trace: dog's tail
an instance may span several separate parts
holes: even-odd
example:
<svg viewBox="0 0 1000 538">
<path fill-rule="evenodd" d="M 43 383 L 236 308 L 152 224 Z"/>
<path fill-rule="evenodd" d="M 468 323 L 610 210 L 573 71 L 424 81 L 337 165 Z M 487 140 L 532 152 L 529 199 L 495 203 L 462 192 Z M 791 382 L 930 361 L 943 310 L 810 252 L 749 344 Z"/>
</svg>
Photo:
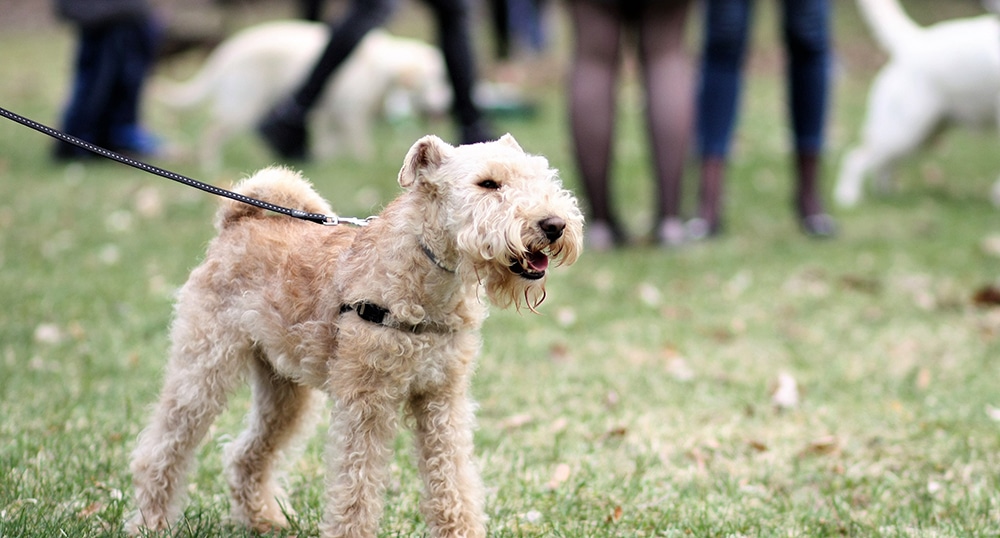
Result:
<svg viewBox="0 0 1000 538">
<path fill-rule="evenodd" d="M 863 17 L 873 34 L 875 39 L 884 50 L 891 55 L 895 55 L 899 50 L 906 48 L 908 44 L 919 38 L 921 27 L 906 14 L 898 0 L 857 0 L 857 4 Z"/>
<path fill-rule="evenodd" d="M 154 100 L 174 109 L 188 109 L 204 101 L 207 97 L 210 84 L 209 75 L 206 70 L 202 70 L 192 78 L 184 82 L 174 81 L 161 78 L 156 78 L 151 85 L 151 95 Z"/>
<path fill-rule="evenodd" d="M 235 192 L 276 205 L 293 209 L 299 209 L 306 212 L 333 215 L 331 207 L 313 188 L 310 182 L 303 178 L 300 172 L 281 167 L 270 167 L 261 170 L 252 176 L 243 180 L 234 188 Z M 233 200 L 226 199 L 219 210 L 216 219 L 216 227 L 219 231 L 244 218 L 263 218 L 269 215 L 279 215 L 258 207 Z"/>
</svg>

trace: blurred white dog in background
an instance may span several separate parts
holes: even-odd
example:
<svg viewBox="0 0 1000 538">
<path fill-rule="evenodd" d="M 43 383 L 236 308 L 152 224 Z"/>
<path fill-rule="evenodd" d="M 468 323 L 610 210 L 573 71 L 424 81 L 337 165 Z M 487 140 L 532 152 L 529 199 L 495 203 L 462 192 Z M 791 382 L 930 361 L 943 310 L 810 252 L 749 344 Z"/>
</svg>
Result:
<svg viewBox="0 0 1000 538">
<path fill-rule="evenodd" d="M 888 188 L 894 164 L 916 150 L 933 135 L 950 124 L 996 128 L 1000 122 L 1000 18 L 990 15 L 945 21 L 926 27 L 919 26 L 904 11 L 897 0 L 856 0 L 877 42 L 889 55 L 889 61 L 876 76 L 868 97 L 868 108 L 861 135 L 861 143 L 844 156 L 834 196 L 841 206 L 851 206 L 861 200 L 865 176 L 873 175 L 882 189 Z M 1000 179 L 992 192 L 994 204 L 1000 205 Z"/>
<path fill-rule="evenodd" d="M 180 83 L 159 79 L 154 83 L 153 95 L 158 101 L 177 109 L 189 108 L 208 102 L 210 116 L 199 143 L 199 159 L 205 170 L 216 171 L 222 166 L 222 144 L 235 133 L 253 131 L 257 123 L 275 103 L 292 92 L 305 78 L 328 41 L 329 29 L 325 23 L 289 20 L 269 22 L 247 28 L 227 39 L 214 50 L 196 75 L 186 82 Z M 445 113 L 451 104 L 452 96 L 442 55 L 438 49 L 422 41 L 390 35 L 377 29 L 366 36 L 347 60 L 332 76 L 310 117 L 310 131 L 313 135 L 311 151 L 319 159 L 347 153 L 365 161 L 373 156 L 372 125 L 381 114 L 386 99 L 392 95 L 397 107 L 401 94 L 408 97 L 414 110 L 434 115 Z"/>
</svg>

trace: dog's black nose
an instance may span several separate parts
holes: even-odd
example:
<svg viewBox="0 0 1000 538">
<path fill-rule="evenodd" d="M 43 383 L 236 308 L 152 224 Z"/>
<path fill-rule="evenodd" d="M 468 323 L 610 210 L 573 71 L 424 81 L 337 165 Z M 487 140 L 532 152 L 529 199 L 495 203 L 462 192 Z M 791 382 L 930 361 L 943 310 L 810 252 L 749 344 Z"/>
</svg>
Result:
<svg viewBox="0 0 1000 538">
<path fill-rule="evenodd" d="M 553 216 L 552 217 L 548 217 L 539 222 L 539 226 L 549 241 L 553 242 L 559 239 L 562 235 L 566 225 L 565 220 L 559 217 Z"/>
</svg>

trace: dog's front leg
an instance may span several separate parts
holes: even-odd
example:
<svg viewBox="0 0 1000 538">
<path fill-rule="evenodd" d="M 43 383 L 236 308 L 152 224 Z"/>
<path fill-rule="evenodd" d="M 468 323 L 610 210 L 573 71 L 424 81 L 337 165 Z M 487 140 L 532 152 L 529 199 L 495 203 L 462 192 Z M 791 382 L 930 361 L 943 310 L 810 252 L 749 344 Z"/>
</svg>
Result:
<svg viewBox="0 0 1000 538">
<path fill-rule="evenodd" d="M 340 383 L 333 382 L 335 400 L 328 442 L 327 505 L 322 531 L 322 536 L 332 538 L 369 538 L 375 536 L 382 511 L 385 486 L 389 460 L 392 454 L 392 443 L 397 432 L 397 412 L 400 400 L 392 396 L 384 387 L 358 386 L 363 380 L 370 383 L 375 375 L 357 376 L 353 386 L 337 388 Z"/>
<path fill-rule="evenodd" d="M 485 536 L 484 494 L 480 477 L 473 461 L 473 433 L 474 421 L 473 406 L 468 397 L 464 380 L 459 379 L 441 391 L 414 397 L 409 402 L 410 410 L 415 422 L 415 437 L 419 469 L 425 485 L 425 497 L 421 508 L 433 537 L 468 538 Z"/>
</svg>

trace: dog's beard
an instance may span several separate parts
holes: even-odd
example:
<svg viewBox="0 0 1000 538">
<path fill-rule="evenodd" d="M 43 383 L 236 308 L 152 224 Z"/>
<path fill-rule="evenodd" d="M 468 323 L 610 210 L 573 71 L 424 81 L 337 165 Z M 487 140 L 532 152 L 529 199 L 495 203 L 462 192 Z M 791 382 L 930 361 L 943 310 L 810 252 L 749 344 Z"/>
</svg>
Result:
<svg viewBox="0 0 1000 538">
<path fill-rule="evenodd" d="M 541 276 L 527 278 L 521 273 L 513 271 L 510 265 L 504 265 L 495 261 L 476 268 L 476 273 L 491 303 L 501 308 L 508 308 L 512 306 L 518 310 L 523 306 L 534 312 L 546 297 L 545 286 L 546 274 L 542 273 Z"/>
</svg>

